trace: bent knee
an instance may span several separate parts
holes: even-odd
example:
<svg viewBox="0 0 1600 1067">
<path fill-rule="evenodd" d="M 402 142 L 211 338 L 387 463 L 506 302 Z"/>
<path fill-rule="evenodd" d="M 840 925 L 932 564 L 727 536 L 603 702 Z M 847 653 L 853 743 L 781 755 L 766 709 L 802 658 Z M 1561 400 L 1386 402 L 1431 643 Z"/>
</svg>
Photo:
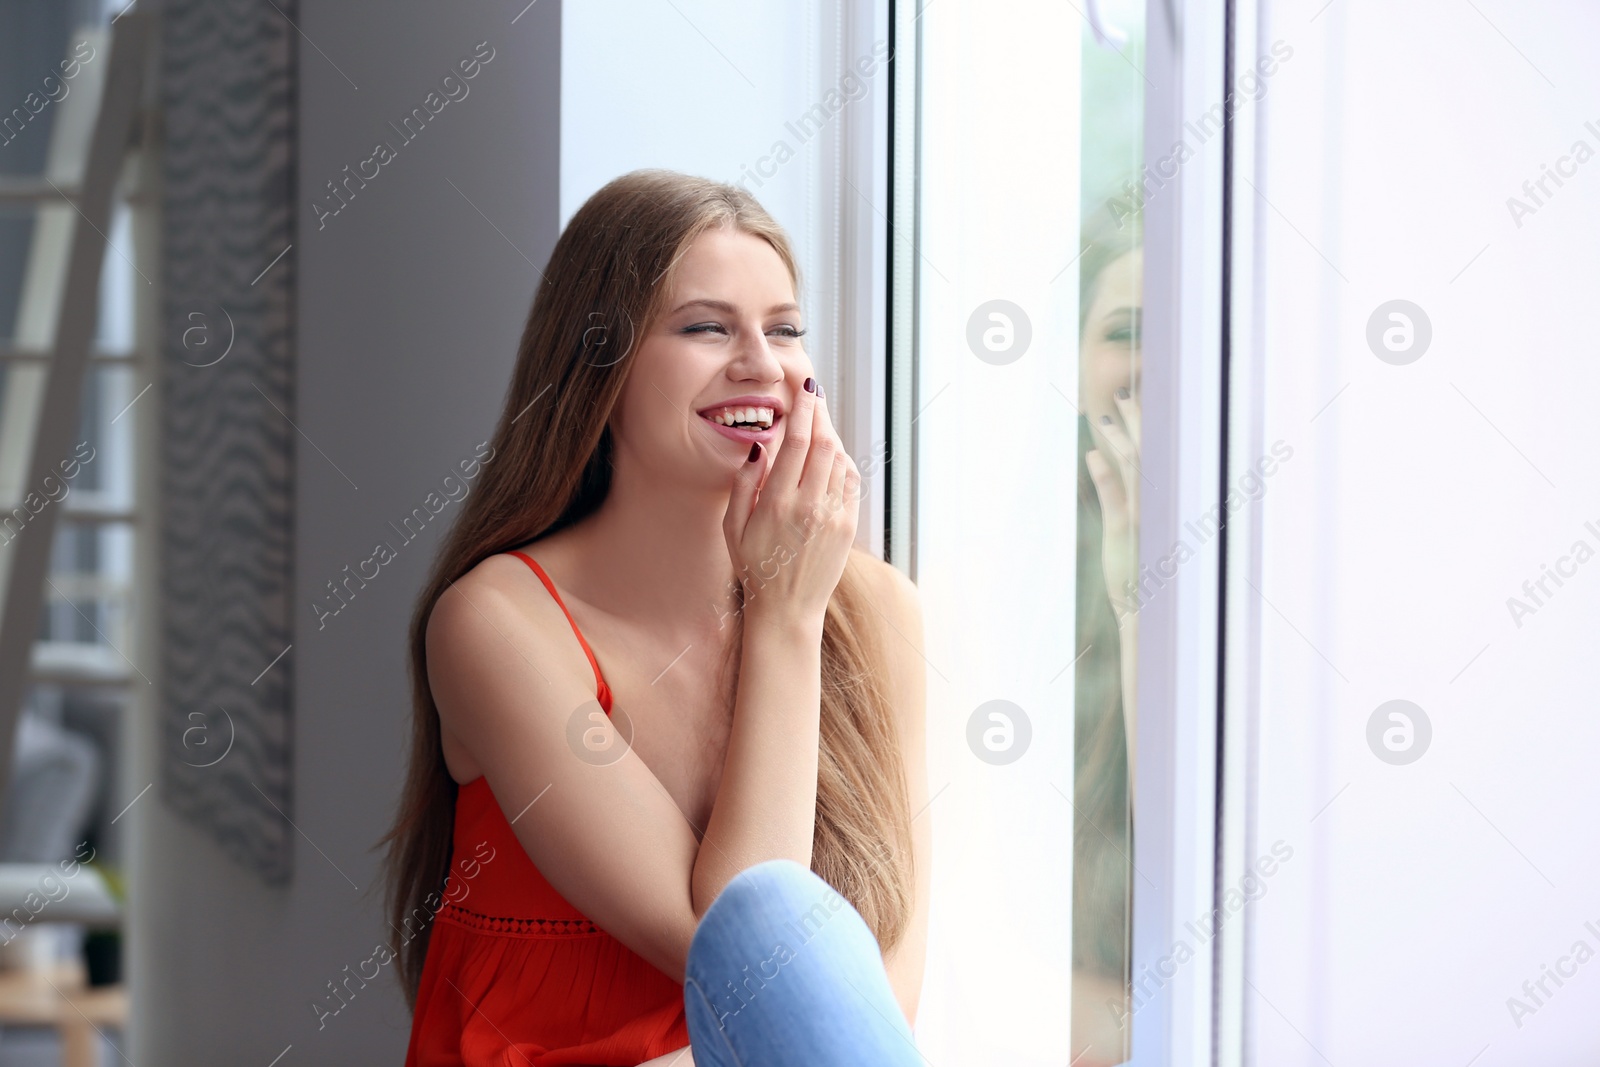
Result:
<svg viewBox="0 0 1600 1067">
<path fill-rule="evenodd" d="M 700 920 L 690 948 L 712 936 L 724 942 L 750 936 L 764 942 L 775 929 L 792 930 L 806 927 L 851 906 L 832 886 L 800 863 L 786 858 L 778 858 L 757 863 L 741 871 L 724 886 Z"/>
<path fill-rule="evenodd" d="M 809 902 L 828 894 L 837 895 L 830 885 L 806 867 L 791 859 L 778 858 L 760 862 L 742 870 L 724 886 L 702 918 L 702 922 L 718 909 L 726 910 L 730 908 L 743 912 L 790 908 L 803 901 Z"/>
</svg>

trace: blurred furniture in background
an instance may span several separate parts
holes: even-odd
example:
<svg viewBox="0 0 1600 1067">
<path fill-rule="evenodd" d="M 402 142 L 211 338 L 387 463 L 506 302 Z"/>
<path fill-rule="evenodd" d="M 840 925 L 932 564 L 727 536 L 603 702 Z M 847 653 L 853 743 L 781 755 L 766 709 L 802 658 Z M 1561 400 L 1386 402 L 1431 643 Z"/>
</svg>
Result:
<svg viewBox="0 0 1600 1067">
<path fill-rule="evenodd" d="M 4 804 L 0 808 L 0 867 L 16 863 L 49 864 L 73 855 L 96 795 L 98 774 L 104 761 L 93 742 L 30 708 L 19 718 L 12 767 Z"/>
<path fill-rule="evenodd" d="M 0 1024 L 54 1027 L 60 1038 L 60 1062 L 63 1067 L 95 1067 L 101 1061 L 98 1038 L 105 1027 L 125 1028 L 128 1015 L 128 997 L 122 985 L 100 988 L 86 987 L 83 966 L 79 961 L 59 961 L 46 970 L 32 969 L 0 970 Z"/>
</svg>

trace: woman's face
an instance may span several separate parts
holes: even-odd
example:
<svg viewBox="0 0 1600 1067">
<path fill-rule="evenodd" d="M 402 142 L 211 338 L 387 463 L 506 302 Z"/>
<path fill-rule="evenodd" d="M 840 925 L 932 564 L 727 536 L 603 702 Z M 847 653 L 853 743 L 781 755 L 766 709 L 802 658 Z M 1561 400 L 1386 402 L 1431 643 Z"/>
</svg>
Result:
<svg viewBox="0 0 1600 1067">
<path fill-rule="evenodd" d="M 785 414 L 793 409 L 804 380 L 816 372 L 799 339 L 802 323 L 789 273 L 775 249 L 760 237 L 727 227 L 715 227 L 696 237 L 676 265 L 663 313 L 642 338 L 611 425 L 619 460 L 624 455 L 652 476 L 724 491 L 732 485 L 732 473 L 746 463 L 752 440 L 761 440 L 768 466 L 787 428 Z M 772 407 L 773 423 L 769 429 L 725 431 L 711 420 L 718 406 L 736 399 L 741 407 Z"/>
<path fill-rule="evenodd" d="M 1126 387 L 1137 401 L 1141 378 L 1142 252 L 1135 249 L 1113 261 L 1105 267 L 1095 285 L 1081 343 L 1080 403 L 1099 444 L 1105 446 L 1100 437 L 1101 416 L 1105 415 L 1120 423 L 1122 419 L 1114 399 L 1115 390 Z"/>
</svg>

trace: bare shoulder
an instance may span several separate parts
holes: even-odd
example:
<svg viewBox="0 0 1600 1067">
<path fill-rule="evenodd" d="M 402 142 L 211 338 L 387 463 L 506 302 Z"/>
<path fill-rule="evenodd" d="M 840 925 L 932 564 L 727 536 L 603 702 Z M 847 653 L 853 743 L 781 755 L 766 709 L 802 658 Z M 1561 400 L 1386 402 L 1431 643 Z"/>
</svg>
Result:
<svg viewBox="0 0 1600 1067">
<path fill-rule="evenodd" d="M 497 625 L 512 624 L 521 632 L 536 621 L 536 613 L 529 610 L 529 598 L 518 594 L 516 568 L 527 571 L 527 566 L 505 552 L 485 558 L 445 588 L 430 612 L 427 625 L 428 645 L 479 636 L 480 629 Z"/>
<path fill-rule="evenodd" d="M 848 566 L 861 577 L 873 615 L 881 617 L 880 621 L 889 627 L 903 631 L 908 638 L 914 637 L 907 628 L 916 629 L 915 642 L 919 649 L 922 611 L 919 590 L 914 581 L 897 567 L 858 547 L 852 547 Z"/>
<path fill-rule="evenodd" d="M 917 585 L 900 569 L 864 550 L 853 549 L 850 564 L 861 576 L 867 602 L 864 613 L 882 657 L 883 675 L 888 685 L 891 703 L 909 741 L 915 742 L 921 736 L 925 711 L 926 667 L 922 605 Z"/>
<path fill-rule="evenodd" d="M 577 644 L 572 640 L 564 614 L 527 565 L 516 557 L 503 553 L 486 557 L 445 589 L 431 609 L 424 635 L 431 681 L 436 691 L 457 679 L 439 677 L 435 672 L 470 673 L 511 657 L 532 667 L 541 675 L 554 675 L 583 682 L 589 670 Z M 439 703 L 442 716 L 451 718 L 444 702 Z"/>
</svg>

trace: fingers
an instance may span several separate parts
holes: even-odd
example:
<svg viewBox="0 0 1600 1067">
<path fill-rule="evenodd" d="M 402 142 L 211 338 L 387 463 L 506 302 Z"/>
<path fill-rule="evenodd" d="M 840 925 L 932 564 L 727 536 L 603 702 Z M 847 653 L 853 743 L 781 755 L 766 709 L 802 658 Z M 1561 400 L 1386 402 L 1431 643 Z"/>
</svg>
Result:
<svg viewBox="0 0 1600 1067">
<path fill-rule="evenodd" d="M 844 451 L 833 428 L 825 396 L 816 400 L 810 450 L 798 485 L 804 495 L 821 496 L 826 492 L 835 458 Z"/>
<path fill-rule="evenodd" d="M 1119 536 L 1126 533 L 1130 526 L 1127 498 L 1122 479 L 1098 449 L 1085 453 L 1085 462 L 1098 495 L 1101 507 L 1103 527 L 1106 536 Z"/>
<path fill-rule="evenodd" d="M 840 444 L 835 450 L 825 491 L 829 506 L 836 509 L 842 507 L 850 510 L 853 515 L 857 512 L 861 487 L 861 476 L 856 464 Z M 834 441 L 839 441 L 831 423 L 831 414 L 827 410 L 826 397 L 818 406 L 828 418 L 828 432 Z"/>
<path fill-rule="evenodd" d="M 827 401 L 824 395 L 817 405 L 818 424 L 813 440 L 812 455 L 808 462 L 801 490 L 803 496 L 810 497 L 814 486 L 829 517 L 840 511 L 847 512 L 852 532 L 858 521 L 861 480 L 859 469 L 844 448 L 832 423 Z"/>
<path fill-rule="evenodd" d="M 840 451 L 835 453 L 826 485 L 825 502 L 831 507 L 839 506 L 834 502 L 842 502 L 844 498 L 846 475 L 849 469 L 846 463 L 844 452 Z"/>
<path fill-rule="evenodd" d="M 1136 480 L 1141 476 L 1138 464 L 1138 444 L 1136 439 L 1132 438 L 1122 424 L 1108 417 L 1103 417 L 1100 431 L 1120 472 L 1123 481 L 1130 491 L 1137 492 Z"/>
<path fill-rule="evenodd" d="M 842 449 L 833 451 L 833 457 L 820 501 L 811 505 L 811 509 L 805 520 L 807 538 L 825 526 L 841 529 L 848 527 L 852 541 L 859 516 L 860 476 L 854 464 Z"/>
<path fill-rule="evenodd" d="M 855 464 L 845 451 L 834 428 L 825 398 L 809 390 L 799 391 L 794 412 L 788 413 L 785 433 L 771 467 L 758 492 L 751 494 L 737 483 L 732 494 L 726 526 L 731 536 L 742 539 L 743 530 L 752 518 L 759 500 L 770 496 L 776 505 L 785 496 L 807 514 L 808 525 L 859 501 L 860 476 Z"/>
<path fill-rule="evenodd" d="M 777 491 L 799 485 L 802 470 L 811 446 L 818 402 L 814 393 L 802 388 L 798 391 L 795 407 L 785 417 L 786 430 L 767 478 L 767 486 Z"/>
<path fill-rule="evenodd" d="M 723 523 L 725 535 L 735 544 L 742 539 L 744 530 L 754 509 L 763 470 L 766 465 L 764 450 L 754 445 L 751 450 L 754 460 L 748 459 L 737 469 Z"/>
<path fill-rule="evenodd" d="M 829 501 L 839 500 L 843 509 L 851 516 L 852 524 L 859 522 L 859 508 L 862 480 L 859 471 L 854 463 L 847 454 L 841 452 L 841 462 L 836 465 L 839 475 L 837 487 L 830 479 Z"/>
<path fill-rule="evenodd" d="M 1126 386 L 1115 390 L 1114 401 L 1125 428 L 1134 445 L 1133 455 L 1137 455 L 1139 442 L 1142 440 L 1141 429 L 1142 410 L 1138 398 Z"/>
</svg>

